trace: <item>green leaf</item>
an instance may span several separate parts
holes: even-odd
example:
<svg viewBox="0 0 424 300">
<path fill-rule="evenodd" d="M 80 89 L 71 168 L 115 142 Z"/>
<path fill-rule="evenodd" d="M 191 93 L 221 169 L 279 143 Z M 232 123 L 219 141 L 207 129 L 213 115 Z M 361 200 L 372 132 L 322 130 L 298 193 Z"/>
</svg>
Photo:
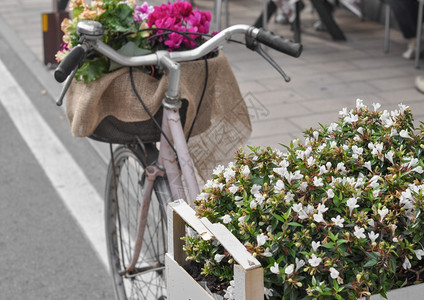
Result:
<svg viewBox="0 0 424 300">
<path fill-rule="evenodd" d="M 290 226 L 299 227 L 303 227 L 303 225 L 299 223 L 295 222 L 289 222 L 288 225 Z"/>
<path fill-rule="evenodd" d="M 79 80 L 83 80 L 86 84 L 97 79 L 101 77 L 102 74 L 106 71 L 107 71 L 107 63 L 105 60 L 101 59 L 97 59 L 90 61 L 86 61 L 81 68 L 77 71 L 76 75 L 76 79 Z"/>
<path fill-rule="evenodd" d="M 284 220 L 284 218 L 282 216 L 272 213 L 273 217 L 280 221 L 280 222 L 284 222 L 283 223 L 287 220 Z"/>
<path fill-rule="evenodd" d="M 343 239 L 339 239 L 341 240 L 337 240 L 337 244 L 338 246 L 342 244 L 348 243 L 350 241 Z"/>
<path fill-rule="evenodd" d="M 330 249 L 334 248 L 335 244 L 332 242 L 330 242 L 328 243 L 320 245 L 325 248 Z"/>
<path fill-rule="evenodd" d="M 378 262 L 378 260 L 376 259 L 372 259 L 368 261 L 363 267 L 365 268 L 375 266 Z"/>
</svg>

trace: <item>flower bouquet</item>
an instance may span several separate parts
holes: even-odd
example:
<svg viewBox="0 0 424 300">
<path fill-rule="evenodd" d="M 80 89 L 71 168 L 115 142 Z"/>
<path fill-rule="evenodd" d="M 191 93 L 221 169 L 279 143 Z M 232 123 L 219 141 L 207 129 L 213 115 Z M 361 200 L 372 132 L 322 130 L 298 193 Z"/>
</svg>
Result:
<svg viewBox="0 0 424 300">
<path fill-rule="evenodd" d="M 144 55 L 159 50 L 167 50 L 171 51 L 191 49 L 196 47 L 205 40 L 202 36 L 208 35 L 211 18 L 210 12 L 193 9 L 189 2 L 179 1 L 154 7 L 145 2 L 139 6 L 135 0 L 93 0 L 90 7 L 84 0 L 71 0 L 69 7 L 72 12 L 72 19 L 65 19 L 62 23 L 62 29 L 64 33 L 62 45 L 56 56 L 59 63 L 79 41 L 79 37 L 76 31 L 78 22 L 84 20 L 94 20 L 100 22 L 104 28 L 103 41 L 115 49 L 126 55 Z M 78 71 L 76 76 L 76 80 L 82 80 L 87 83 L 97 79 L 103 74 L 118 68 L 109 59 L 98 53 L 92 53 Z"/>
<path fill-rule="evenodd" d="M 403 104 L 393 112 L 379 110 L 380 104 L 373 104 L 373 109 L 369 109 L 361 100 L 357 100 L 356 109 L 342 109 L 339 121 L 315 130 L 305 130 L 305 143 L 294 140 L 284 151 L 268 149 L 251 148 L 250 155 L 241 150 L 237 153 L 235 162 L 215 169 L 212 180 L 207 183 L 196 201 L 197 215 L 208 218 L 212 223 L 221 222 L 230 230 L 261 263 L 264 269 L 264 294 L 267 299 L 356 299 L 374 294 L 386 295 L 389 290 L 422 282 L 424 278 L 424 230 L 424 189 L 423 178 L 424 156 L 424 125 L 415 130 L 411 110 Z M 200 264 L 203 276 L 217 276 L 229 285 L 224 298 L 232 299 L 233 259 L 220 245 L 192 236 L 185 238 L 185 250 L 190 260 Z"/>
</svg>

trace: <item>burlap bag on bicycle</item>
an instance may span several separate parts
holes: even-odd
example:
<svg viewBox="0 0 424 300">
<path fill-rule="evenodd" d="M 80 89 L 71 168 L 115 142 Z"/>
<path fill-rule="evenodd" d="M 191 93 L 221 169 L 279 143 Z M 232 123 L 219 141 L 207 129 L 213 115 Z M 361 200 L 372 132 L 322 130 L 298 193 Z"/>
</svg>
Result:
<svg viewBox="0 0 424 300">
<path fill-rule="evenodd" d="M 152 142 L 159 141 L 160 134 L 137 98 L 132 88 L 128 68 L 123 68 L 111 73 L 105 74 L 99 79 L 88 84 L 74 80 L 69 89 L 66 100 L 66 111 L 70 124 L 72 134 L 77 137 L 90 137 L 100 141 L 116 143 L 130 143 L 135 135 L 139 136 L 144 142 Z M 189 142 L 189 147 L 194 162 L 202 178 L 208 178 L 217 164 L 224 164 L 233 158 L 235 150 L 246 142 L 251 132 L 251 125 L 246 105 L 242 97 L 236 80 L 229 64 L 224 54 L 220 53 L 217 57 L 208 59 L 208 79 L 204 97 Z M 181 63 L 180 92 L 183 100 L 182 117 L 185 133 L 187 134 L 195 117 L 205 82 L 205 60 Z M 150 111 L 158 120 L 160 125 L 162 100 L 167 89 L 168 78 L 166 74 L 159 80 L 138 70 L 134 69 L 133 74 L 137 91 Z"/>
</svg>

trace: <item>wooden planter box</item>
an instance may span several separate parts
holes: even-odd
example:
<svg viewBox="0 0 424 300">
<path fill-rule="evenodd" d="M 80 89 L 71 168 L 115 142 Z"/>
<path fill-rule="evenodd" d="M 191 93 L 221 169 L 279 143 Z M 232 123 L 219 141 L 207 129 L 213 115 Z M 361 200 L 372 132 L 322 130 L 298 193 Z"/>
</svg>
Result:
<svg viewBox="0 0 424 300">
<path fill-rule="evenodd" d="M 259 261 L 254 258 L 231 232 L 223 224 L 213 224 L 205 218 L 199 219 L 192 208 L 183 201 L 176 201 L 169 204 L 168 209 L 168 252 L 165 257 L 168 300 L 211 300 L 216 299 L 188 274 L 181 266 L 185 261 L 186 254 L 183 250 L 184 241 L 180 238 L 185 236 L 186 228 L 186 224 L 191 226 L 203 239 L 217 239 L 231 255 L 237 263 L 234 266 L 235 296 L 237 300 L 264 300 L 264 284 L 263 269 Z"/>
<path fill-rule="evenodd" d="M 223 224 L 212 224 L 205 218 L 199 219 L 192 208 L 183 201 L 176 201 L 169 204 L 168 209 L 168 252 L 165 256 L 168 300 L 215 300 L 214 296 L 207 291 L 186 272 L 181 266 L 184 262 L 186 257 L 185 253 L 182 249 L 184 242 L 180 238 L 185 236 L 186 228 L 186 224 L 190 225 L 195 231 L 205 239 L 209 239 L 213 238 L 219 241 L 232 256 L 237 263 L 234 267 L 235 290 L 236 300 L 264 300 L 263 269 L 260 264 L 231 233 Z M 411 300 L 424 299 L 424 284 L 420 284 L 394 290 L 387 293 L 388 300 Z M 374 300 L 383 300 L 386 299 L 379 295 L 374 295 L 369 299 Z"/>
</svg>

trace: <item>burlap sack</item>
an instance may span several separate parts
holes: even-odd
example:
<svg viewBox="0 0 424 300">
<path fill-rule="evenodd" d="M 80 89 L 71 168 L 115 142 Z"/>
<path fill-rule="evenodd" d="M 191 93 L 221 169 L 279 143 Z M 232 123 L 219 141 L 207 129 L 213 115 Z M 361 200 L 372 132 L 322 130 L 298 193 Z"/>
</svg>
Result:
<svg viewBox="0 0 424 300">
<path fill-rule="evenodd" d="M 246 106 L 241 96 L 239 88 L 226 57 L 221 53 L 217 58 L 208 59 L 208 82 L 204 98 L 189 143 L 190 152 L 200 175 L 204 179 L 210 177 L 213 169 L 217 164 L 224 164 L 233 158 L 235 150 L 246 142 L 250 135 L 251 126 Z M 124 68 L 108 74 L 104 74 L 101 78 L 88 84 L 77 81 L 73 82 L 67 94 L 66 105 L 67 116 L 70 122 L 71 131 L 74 136 L 81 137 L 90 136 L 102 120 L 108 116 L 113 116 L 123 122 L 136 122 L 149 120 L 149 116 L 136 98 L 130 82 L 128 68 Z M 180 92 L 182 98 L 188 100 L 188 105 L 184 130 L 187 133 L 194 119 L 205 81 L 205 60 L 181 63 Z M 157 112 L 161 106 L 167 88 L 168 78 L 166 74 L 159 80 L 135 69 L 133 73 L 137 89 L 142 99 L 153 114 Z"/>
</svg>

